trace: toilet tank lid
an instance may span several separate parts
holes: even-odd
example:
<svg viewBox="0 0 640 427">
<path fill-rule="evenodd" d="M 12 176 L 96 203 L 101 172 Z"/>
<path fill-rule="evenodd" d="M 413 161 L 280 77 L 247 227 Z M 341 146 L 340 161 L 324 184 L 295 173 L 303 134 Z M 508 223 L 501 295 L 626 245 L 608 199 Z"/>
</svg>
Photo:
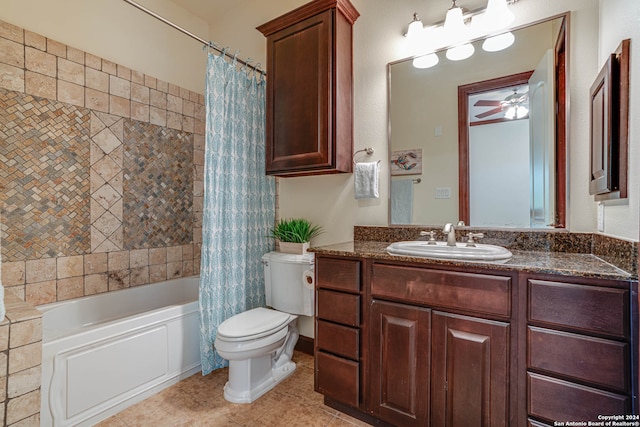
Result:
<svg viewBox="0 0 640 427">
<path fill-rule="evenodd" d="M 227 319 L 219 326 L 217 331 L 218 335 L 228 339 L 234 339 L 257 338 L 268 335 L 274 331 L 279 330 L 297 316 L 282 312 L 274 310 L 260 307 L 237 314 Z"/>
<path fill-rule="evenodd" d="M 302 255 L 296 254 L 283 253 L 281 252 L 273 251 L 267 253 L 262 256 L 263 261 L 269 261 L 285 263 L 306 264 L 314 264 L 314 253 L 307 253 Z"/>
</svg>

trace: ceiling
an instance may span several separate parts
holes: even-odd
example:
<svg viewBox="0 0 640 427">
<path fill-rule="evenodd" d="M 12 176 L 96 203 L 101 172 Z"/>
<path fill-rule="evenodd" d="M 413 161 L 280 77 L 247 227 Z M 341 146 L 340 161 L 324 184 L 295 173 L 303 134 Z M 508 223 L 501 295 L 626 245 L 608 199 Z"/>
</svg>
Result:
<svg viewBox="0 0 640 427">
<path fill-rule="evenodd" d="M 481 122 L 487 120 L 503 118 L 506 107 L 503 112 L 499 114 L 497 113 L 484 118 L 478 118 L 477 115 L 493 110 L 497 106 L 479 106 L 475 105 L 477 101 L 481 100 L 490 101 L 502 101 L 509 96 L 515 93 L 522 95 L 528 92 L 528 85 L 519 85 L 510 87 L 489 91 L 472 95 L 469 96 L 469 122 L 472 123 Z M 528 98 L 526 98 L 518 105 L 529 108 Z"/>
<path fill-rule="evenodd" d="M 252 3 L 266 0 L 171 0 L 176 4 L 193 14 L 202 18 L 209 23 L 215 22 L 225 15 L 237 11 L 240 13 L 250 14 Z M 452 0 L 393 0 L 401 5 L 410 9 L 417 13 L 425 26 L 429 26 L 437 22 L 444 21 L 447 9 L 451 8 Z M 488 0 L 457 0 L 457 5 L 467 10 L 472 11 L 485 8 Z M 278 2 L 287 3 L 291 1 L 282 0 L 268 0 L 275 6 Z M 407 18 L 408 23 L 411 19 L 410 14 Z"/>
<path fill-rule="evenodd" d="M 231 11 L 238 8 L 245 9 L 250 5 L 246 5 L 254 0 L 172 0 L 172 2 L 180 6 L 192 14 L 203 18 L 205 21 L 210 23 L 220 19 L 221 16 L 225 15 Z"/>
</svg>

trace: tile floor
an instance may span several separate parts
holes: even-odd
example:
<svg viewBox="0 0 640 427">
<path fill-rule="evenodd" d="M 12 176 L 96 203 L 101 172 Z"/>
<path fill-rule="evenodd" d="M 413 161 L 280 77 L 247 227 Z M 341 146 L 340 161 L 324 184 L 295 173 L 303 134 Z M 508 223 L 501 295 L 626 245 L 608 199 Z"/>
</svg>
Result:
<svg viewBox="0 0 640 427">
<path fill-rule="evenodd" d="M 293 360 L 298 364 L 295 373 L 272 390 L 251 404 L 235 404 L 227 402 L 223 396 L 223 387 L 228 378 L 227 368 L 215 371 L 205 377 L 198 373 L 127 409 L 99 423 L 96 427 L 197 427 L 235 427 L 244 426 L 248 427 L 263 426 L 340 427 L 367 426 L 367 424 L 341 413 L 323 404 L 323 396 L 313 391 L 313 356 L 295 351 Z"/>
</svg>

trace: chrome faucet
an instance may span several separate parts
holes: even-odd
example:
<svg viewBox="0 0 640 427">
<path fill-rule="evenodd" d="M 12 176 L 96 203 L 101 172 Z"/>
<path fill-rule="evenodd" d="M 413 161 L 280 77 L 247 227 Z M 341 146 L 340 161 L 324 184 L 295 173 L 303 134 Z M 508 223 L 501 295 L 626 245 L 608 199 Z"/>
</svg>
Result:
<svg viewBox="0 0 640 427">
<path fill-rule="evenodd" d="M 448 223 L 444 225 L 443 231 L 446 235 L 447 233 L 447 246 L 456 246 L 456 240 L 455 229 L 452 223 Z"/>
</svg>

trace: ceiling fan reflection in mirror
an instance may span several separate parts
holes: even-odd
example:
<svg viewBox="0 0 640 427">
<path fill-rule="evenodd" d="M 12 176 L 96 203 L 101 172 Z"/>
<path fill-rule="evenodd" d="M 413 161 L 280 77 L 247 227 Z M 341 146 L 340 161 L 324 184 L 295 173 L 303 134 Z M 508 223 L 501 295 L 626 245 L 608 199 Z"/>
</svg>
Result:
<svg viewBox="0 0 640 427">
<path fill-rule="evenodd" d="M 476 95 L 476 98 L 481 98 L 483 99 L 470 100 L 472 111 L 472 122 L 482 121 L 484 119 L 493 119 L 504 118 L 510 120 L 528 118 L 528 86 L 517 86 L 519 87 L 506 88 Z M 484 107 L 494 107 L 489 110 L 483 111 Z"/>
</svg>

